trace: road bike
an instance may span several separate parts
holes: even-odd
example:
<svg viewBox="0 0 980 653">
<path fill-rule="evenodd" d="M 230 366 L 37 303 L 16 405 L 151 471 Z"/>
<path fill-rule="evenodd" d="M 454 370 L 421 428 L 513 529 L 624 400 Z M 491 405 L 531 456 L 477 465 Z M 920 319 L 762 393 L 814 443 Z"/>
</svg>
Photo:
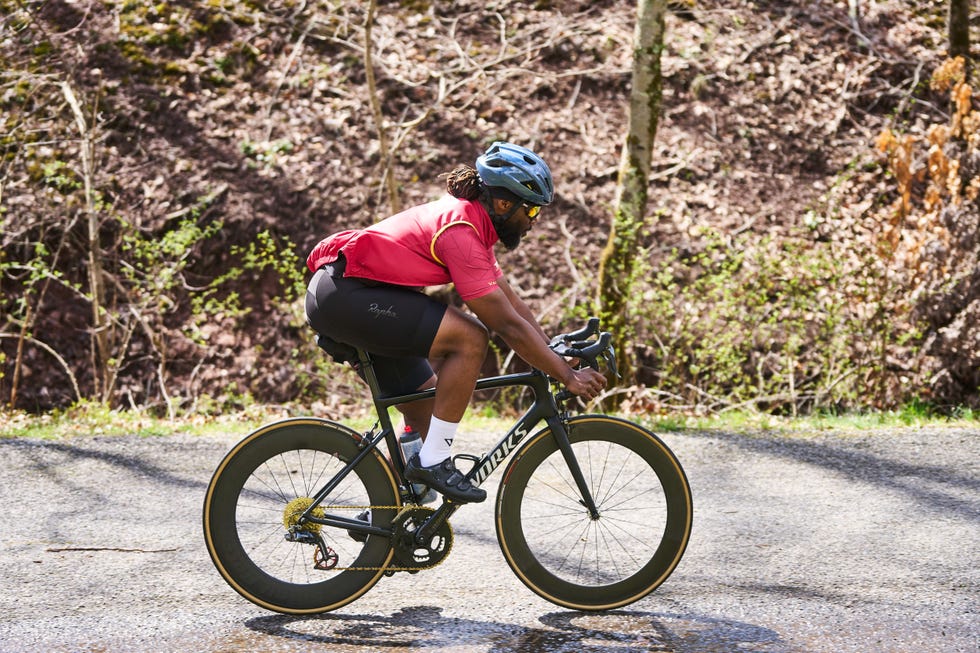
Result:
<svg viewBox="0 0 980 653">
<path fill-rule="evenodd" d="M 242 439 L 220 462 L 207 489 L 202 515 L 207 551 L 224 580 L 245 598 L 266 609 L 287 614 L 309 614 L 335 610 L 359 598 L 383 577 L 429 569 L 443 561 L 454 545 L 450 518 L 463 504 L 444 498 L 438 509 L 421 505 L 421 489 L 403 480 L 404 464 L 388 410 L 396 405 L 433 397 L 434 389 L 383 397 L 368 353 L 356 349 L 357 367 L 371 390 L 378 422 L 366 433 L 326 419 L 311 417 L 286 419 L 260 428 Z M 453 458 L 473 462 L 466 476 L 477 487 L 510 457 L 497 491 L 494 508 L 497 540 L 506 562 L 522 582 L 535 593 L 558 606 L 585 611 L 613 610 L 641 599 L 662 584 L 676 568 L 687 546 L 692 527 L 692 498 L 689 483 L 677 457 L 658 436 L 636 423 L 603 414 L 570 415 L 567 405 L 574 396 L 539 370 L 480 378 L 477 391 L 522 386 L 530 389 L 533 403 L 487 454 Z M 598 319 L 592 317 L 585 328 L 553 338 L 550 345 L 557 354 L 596 368 L 601 360 L 616 369 L 610 333 L 598 331 Z"/>
</svg>

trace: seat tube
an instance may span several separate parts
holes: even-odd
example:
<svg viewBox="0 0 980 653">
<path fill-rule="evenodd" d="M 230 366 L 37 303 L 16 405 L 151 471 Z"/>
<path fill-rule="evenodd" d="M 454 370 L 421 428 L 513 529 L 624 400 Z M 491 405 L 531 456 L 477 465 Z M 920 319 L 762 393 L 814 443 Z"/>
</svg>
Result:
<svg viewBox="0 0 980 653">
<path fill-rule="evenodd" d="M 374 368 L 372 359 L 369 353 L 357 347 L 359 371 L 370 390 L 375 408 L 383 427 L 390 428 L 391 426 L 387 411 L 384 405 L 378 402 L 381 395 L 380 385 Z"/>
<path fill-rule="evenodd" d="M 557 417 L 548 417 L 546 421 L 570 471 L 582 498 L 581 502 L 588 509 L 591 518 L 596 519 L 600 516 L 590 489 L 585 480 L 584 476 L 572 449 L 568 434 L 562 421 Z"/>
</svg>

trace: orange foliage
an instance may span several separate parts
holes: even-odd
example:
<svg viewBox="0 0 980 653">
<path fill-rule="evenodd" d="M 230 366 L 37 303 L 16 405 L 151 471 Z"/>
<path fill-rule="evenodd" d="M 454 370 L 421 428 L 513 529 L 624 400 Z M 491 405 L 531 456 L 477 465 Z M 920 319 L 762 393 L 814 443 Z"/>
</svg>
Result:
<svg viewBox="0 0 980 653">
<path fill-rule="evenodd" d="M 972 90 L 965 78 L 963 58 L 948 59 L 935 71 L 930 86 L 936 90 L 950 92 L 952 115 L 949 125 L 934 125 L 928 131 L 924 143 L 910 135 L 898 136 L 886 127 L 876 141 L 877 148 L 886 155 L 888 167 L 896 181 L 898 197 L 893 204 L 891 213 L 882 221 L 879 244 L 880 256 L 893 260 L 915 278 L 924 271 L 924 246 L 931 242 L 948 245 L 952 238 L 942 219 L 944 206 L 958 207 L 964 200 L 975 201 L 980 193 L 980 176 L 969 179 L 962 178 L 959 158 L 950 158 L 951 145 L 954 141 L 965 144 L 967 153 L 980 148 L 980 111 L 973 109 Z M 923 147 L 927 147 L 924 157 L 916 153 Z"/>
</svg>

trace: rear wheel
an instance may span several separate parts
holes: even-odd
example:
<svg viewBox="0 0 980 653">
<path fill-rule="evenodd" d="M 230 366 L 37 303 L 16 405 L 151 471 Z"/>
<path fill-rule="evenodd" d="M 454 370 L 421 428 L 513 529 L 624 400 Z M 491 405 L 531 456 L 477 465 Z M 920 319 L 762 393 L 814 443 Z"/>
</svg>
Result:
<svg viewBox="0 0 980 653">
<path fill-rule="evenodd" d="M 507 562 L 520 579 L 538 595 L 561 606 L 582 610 L 601 610 L 617 608 L 636 601 L 660 586 L 677 566 L 686 548 L 692 525 L 692 501 L 689 483 L 676 457 L 657 436 L 636 424 L 604 416 L 580 416 L 572 418 L 566 426 L 574 453 L 598 509 L 598 518 L 592 519 L 549 427 L 536 434 L 517 452 L 507 468 L 497 496 L 496 519 L 498 540 Z"/>
<path fill-rule="evenodd" d="M 389 538 L 371 535 L 355 540 L 346 529 L 308 522 L 298 524 L 298 518 L 312 502 L 311 498 L 358 454 L 359 434 L 338 424 L 318 419 L 291 419 L 264 427 L 244 438 L 222 461 L 213 476 L 206 495 L 203 515 L 205 542 L 215 566 L 227 582 L 245 598 L 269 610 L 297 615 L 334 610 L 358 598 L 379 580 L 394 555 Z M 385 458 L 375 449 L 313 510 L 316 517 L 331 516 L 370 519 L 373 526 L 388 528 L 400 502 L 395 478 Z"/>
</svg>

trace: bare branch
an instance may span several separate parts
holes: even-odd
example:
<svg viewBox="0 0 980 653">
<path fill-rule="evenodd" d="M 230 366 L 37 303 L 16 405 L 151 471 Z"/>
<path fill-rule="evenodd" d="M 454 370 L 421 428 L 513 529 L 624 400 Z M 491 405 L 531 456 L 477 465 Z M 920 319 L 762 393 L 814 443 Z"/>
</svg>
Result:
<svg viewBox="0 0 980 653">
<path fill-rule="evenodd" d="M 76 378 L 66 360 L 54 349 L 45 343 L 29 335 L 23 334 L 14 334 L 0 333 L 0 338 L 7 339 L 14 339 L 23 340 L 34 344 L 48 353 L 55 359 L 66 373 L 72 386 L 77 401 L 81 401 L 82 397 Z"/>
</svg>

